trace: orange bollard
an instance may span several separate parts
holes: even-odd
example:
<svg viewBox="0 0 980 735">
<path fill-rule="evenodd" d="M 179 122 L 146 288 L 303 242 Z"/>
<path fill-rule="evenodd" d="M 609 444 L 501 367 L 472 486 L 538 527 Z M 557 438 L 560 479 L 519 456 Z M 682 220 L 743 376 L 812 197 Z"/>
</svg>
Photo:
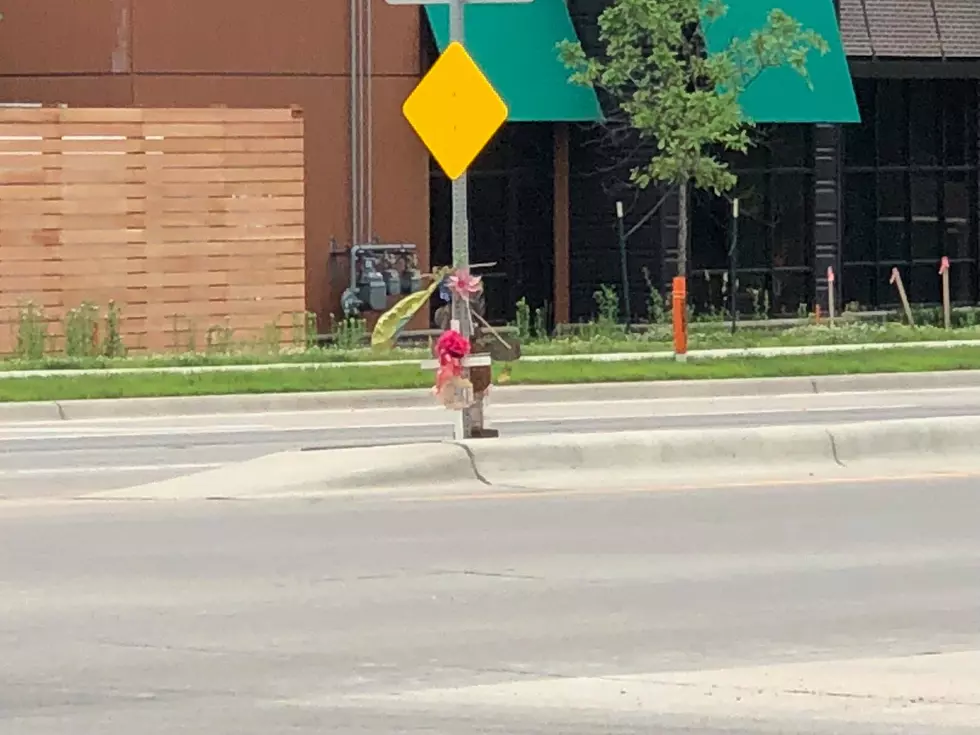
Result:
<svg viewBox="0 0 980 735">
<path fill-rule="evenodd" d="M 682 276 L 673 278 L 672 309 L 675 356 L 680 360 L 686 359 L 688 340 L 686 303 L 687 299 L 686 278 Z"/>
</svg>

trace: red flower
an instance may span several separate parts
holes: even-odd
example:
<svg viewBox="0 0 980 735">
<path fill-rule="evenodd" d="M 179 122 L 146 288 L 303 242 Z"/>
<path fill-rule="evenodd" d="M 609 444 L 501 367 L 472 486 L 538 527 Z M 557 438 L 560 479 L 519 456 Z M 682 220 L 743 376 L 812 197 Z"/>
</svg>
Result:
<svg viewBox="0 0 980 735">
<path fill-rule="evenodd" d="M 462 359 L 471 352 L 470 341 L 457 331 L 453 330 L 447 330 L 439 338 L 435 347 L 436 356 L 439 362 L 439 367 L 437 372 L 435 389 L 438 394 L 452 378 L 462 376 Z"/>
<path fill-rule="evenodd" d="M 445 356 L 460 359 L 469 354 L 471 349 L 469 340 L 457 331 L 453 330 L 446 330 L 439 338 L 436 344 L 436 353 L 440 360 Z"/>
</svg>

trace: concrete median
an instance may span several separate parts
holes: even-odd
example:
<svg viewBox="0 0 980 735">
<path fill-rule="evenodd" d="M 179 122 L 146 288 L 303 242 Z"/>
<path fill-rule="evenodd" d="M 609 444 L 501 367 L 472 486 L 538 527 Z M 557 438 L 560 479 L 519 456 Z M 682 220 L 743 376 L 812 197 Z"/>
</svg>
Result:
<svg viewBox="0 0 980 735">
<path fill-rule="evenodd" d="M 414 490 L 445 492 L 449 489 L 482 486 L 541 488 L 611 487 L 617 485 L 670 483 L 733 482 L 746 478 L 834 477 L 851 470 L 936 472 L 980 469 L 980 416 L 823 425 L 557 435 L 488 440 L 287 452 L 179 478 L 109 493 L 100 493 L 95 497 L 121 499 L 173 499 L 309 497 L 368 492 Z"/>
<path fill-rule="evenodd" d="M 613 474 L 626 478 L 693 475 L 720 471 L 734 473 L 756 466 L 786 465 L 819 468 L 835 464 L 833 443 L 826 427 L 818 426 L 758 427 L 738 429 L 651 431 L 593 434 L 553 435 L 507 439 L 494 442 L 474 442 L 469 445 L 479 474 L 492 483 L 519 484 L 555 477 L 581 479 L 590 474 L 611 479 Z"/>
<path fill-rule="evenodd" d="M 555 435 L 469 444 L 477 472 L 491 484 L 554 485 L 556 481 L 584 484 L 619 484 L 643 481 L 685 482 L 706 479 L 735 481 L 742 477 L 812 476 L 833 474 L 845 470 L 907 470 L 935 472 L 980 466 L 980 416 L 820 425 L 776 426 L 706 430 L 650 431 L 609 434 Z"/>
<path fill-rule="evenodd" d="M 238 464 L 230 465 L 203 472 L 125 489 L 98 493 L 86 497 L 111 500 L 178 500 L 245 499 L 328 496 L 353 492 L 420 485 L 430 488 L 451 483 L 458 478 L 470 479 L 474 477 L 471 460 L 463 447 L 448 442 L 380 447 L 364 447 L 324 450 L 282 452 Z"/>
<path fill-rule="evenodd" d="M 896 465 L 906 465 L 912 463 L 932 462 L 941 467 L 946 462 L 961 463 L 980 462 L 980 417 L 966 416 L 844 424 L 827 428 L 834 439 L 837 457 L 844 465 L 870 461 L 881 461 Z"/>
</svg>

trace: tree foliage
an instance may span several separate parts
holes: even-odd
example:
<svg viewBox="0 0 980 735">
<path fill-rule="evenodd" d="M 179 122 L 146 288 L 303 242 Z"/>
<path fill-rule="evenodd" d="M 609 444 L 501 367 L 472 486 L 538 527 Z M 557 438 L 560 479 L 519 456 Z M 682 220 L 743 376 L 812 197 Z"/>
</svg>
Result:
<svg viewBox="0 0 980 735">
<path fill-rule="evenodd" d="M 563 60 L 572 70 L 572 81 L 601 89 L 620 107 L 640 137 L 654 142 L 657 150 L 649 162 L 632 171 L 633 182 L 644 188 L 654 181 L 714 191 L 719 194 L 731 190 L 738 181 L 725 160 L 725 152 L 745 152 L 751 144 L 752 121 L 745 116 L 739 102 L 740 95 L 767 69 L 790 65 L 810 84 L 806 63 L 811 52 L 827 53 L 826 41 L 781 10 L 772 10 L 764 26 L 751 32 L 747 38 L 735 38 L 723 51 L 708 53 L 705 30 L 728 10 L 723 0 L 615 0 L 599 17 L 599 37 L 605 51 L 601 57 L 588 57 L 579 43 L 567 42 L 559 47 Z"/>
</svg>

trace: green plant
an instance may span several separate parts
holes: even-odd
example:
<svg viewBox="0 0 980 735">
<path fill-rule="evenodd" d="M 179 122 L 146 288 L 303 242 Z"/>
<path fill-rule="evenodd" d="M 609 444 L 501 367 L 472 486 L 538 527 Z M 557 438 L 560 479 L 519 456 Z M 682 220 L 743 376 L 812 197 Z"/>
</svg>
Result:
<svg viewBox="0 0 980 735">
<path fill-rule="evenodd" d="M 649 268 L 644 266 L 642 270 L 648 293 L 647 300 L 647 319 L 650 324 L 660 324 L 664 323 L 667 311 L 665 298 L 653 282 Z"/>
<path fill-rule="evenodd" d="M 19 305 L 16 339 L 16 356 L 22 360 L 40 360 L 44 357 L 48 336 L 48 320 L 42 308 L 32 301 L 27 301 Z"/>
<path fill-rule="evenodd" d="M 65 317 L 65 354 L 70 357 L 75 358 L 93 357 L 98 354 L 98 307 L 88 302 L 83 302 L 80 306 L 68 311 Z"/>
<path fill-rule="evenodd" d="M 769 318 L 771 307 L 769 294 L 768 290 L 752 287 L 746 289 L 750 296 L 753 306 L 753 314 L 756 319 L 761 320 L 766 320 Z"/>
<path fill-rule="evenodd" d="M 184 315 L 176 313 L 170 316 L 171 322 L 171 344 L 174 351 L 180 353 L 186 352 L 197 353 L 197 326 L 194 321 L 185 317 Z M 181 323 L 186 321 L 186 327 L 181 329 Z"/>
<path fill-rule="evenodd" d="M 533 327 L 534 337 L 538 340 L 546 341 L 549 337 L 546 309 L 542 307 L 540 307 L 534 310 L 534 320 Z"/>
<path fill-rule="evenodd" d="M 350 350 L 359 348 L 363 346 L 367 337 L 366 320 L 354 317 L 347 317 L 339 321 L 331 313 L 330 318 L 335 347 L 344 350 Z"/>
<path fill-rule="evenodd" d="M 218 353 L 222 353 L 226 354 L 231 351 L 234 330 L 228 325 L 213 325 L 207 329 L 205 336 L 206 352 L 210 354 Z"/>
<path fill-rule="evenodd" d="M 597 322 L 600 327 L 611 327 L 618 324 L 620 312 L 620 301 L 619 296 L 615 288 L 604 283 L 593 295 L 597 310 Z"/>
<path fill-rule="evenodd" d="M 317 347 L 319 343 L 319 326 L 318 317 L 315 312 L 305 312 L 305 349 L 311 350 Z"/>
<path fill-rule="evenodd" d="M 266 324 L 263 328 L 260 343 L 263 350 L 271 354 L 277 354 L 281 351 L 282 341 L 282 331 L 276 320 Z"/>
<path fill-rule="evenodd" d="M 516 304 L 515 319 L 515 325 L 518 331 L 519 340 L 523 343 L 528 343 L 533 337 L 532 329 L 531 310 L 526 299 L 522 297 Z"/>
<path fill-rule="evenodd" d="M 290 314 L 291 320 L 291 329 L 290 334 L 293 347 L 308 350 L 314 349 L 318 344 L 318 320 L 317 315 L 313 312 L 293 312 Z"/>
<path fill-rule="evenodd" d="M 126 350 L 121 333 L 121 313 L 115 301 L 110 300 L 107 308 L 101 352 L 102 356 L 109 358 L 120 358 L 126 356 Z"/>
<path fill-rule="evenodd" d="M 622 339 L 625 333 L 625 328 L 618 323 L 620 313 L 618 293 L 614 287 L 607 285 L 602 285 L 593 294 L 597 310 L 595 319 L 583 327 L 579 337 L 586 341 L 605 342 L 617 339 Z"/>
</svg>

